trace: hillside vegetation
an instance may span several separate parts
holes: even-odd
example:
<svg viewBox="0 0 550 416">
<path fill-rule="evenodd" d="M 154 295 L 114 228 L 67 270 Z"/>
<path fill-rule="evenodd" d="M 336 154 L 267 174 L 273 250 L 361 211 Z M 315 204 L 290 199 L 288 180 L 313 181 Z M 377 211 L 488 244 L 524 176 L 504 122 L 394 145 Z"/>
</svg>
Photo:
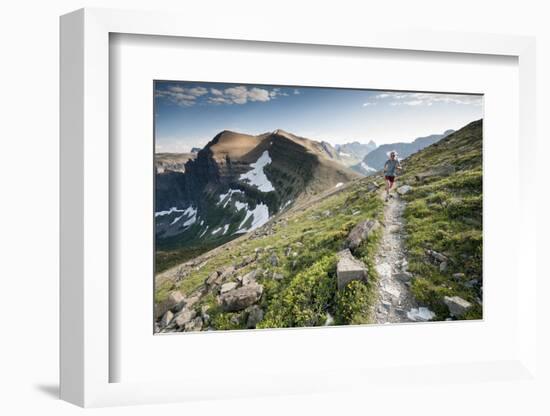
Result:
<svg viewBox="0 0 550 416">
<path fill-rule="evenodd" d="M 483 217 L 482 168 L 482 119 L 469 125 L 408 158 L 404 164 L 405 170 L 400 182 L 412 184 L 412 191 L 403 196 L 408 203 L 405 212 L 409 269 L 416 277 L 412 282 L 411 290 L 418 301 L 429 306 L 437 315 L 437 319 L 446 319 L 449 313 L 443 301 L 445 296 L 459 296 L 475 305 L 463 318 L 467 319 L 478 319 L 482 317 L 482 221 Z M 448 260 L 440 262 L 426 251 L 431 250 L 444 255 Z"/>
</svg>

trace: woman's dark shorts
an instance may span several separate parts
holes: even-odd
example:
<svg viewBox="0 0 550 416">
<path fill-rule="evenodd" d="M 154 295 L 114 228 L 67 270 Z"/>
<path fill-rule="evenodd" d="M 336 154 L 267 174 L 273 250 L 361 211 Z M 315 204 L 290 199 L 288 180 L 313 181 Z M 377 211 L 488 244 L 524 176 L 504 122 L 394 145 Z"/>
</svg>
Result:
<svg viewBox="0 0 550 416">
<path fill-rule="evenodd" d="M 395 176 L 385 176 L 385 177 L 386 180 L 390 181 L 391 184 L 393 184 L 395 180 Z"/>
</svg>

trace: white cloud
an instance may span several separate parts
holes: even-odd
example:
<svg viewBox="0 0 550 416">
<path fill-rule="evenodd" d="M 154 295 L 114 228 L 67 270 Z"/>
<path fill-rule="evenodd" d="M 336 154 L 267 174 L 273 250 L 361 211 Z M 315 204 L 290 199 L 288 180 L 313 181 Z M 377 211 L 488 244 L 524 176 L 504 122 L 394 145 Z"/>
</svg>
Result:
<svg viewBox="0 0 550 416">
<path fill-rule="evenodd" d="M 423 105 L 430 106 L 436 103 L 480 106 L 482 103 L 482 96 L 478 95 L 455 94 L 433 93 L 412 93 L 392 92 L 390 93 L 382 93 L 375 96 L 376 99 L 387 100 L 391 106 L 401 106 L 399 105 L 416 106 Z"/>
<path fill-rule="evenodd" d="M 195 104 L 197 98 L 204 95 L 208 93 L 207 89 L 203 87 L 197 87 L 187 88 L 175 85 L 162 90 L 157 90 L 155 96 L 158 97 L 163 97 L 172 102 L 178 105 L 187 106 L 191 106 Z"/>
<path fill-rule="evenodd" d="M 245 104 L 249 102 L 267 102 L 282 96 L 290 95 L 279 88 L 266 88 L 242 85 L 229 87 L 224 89 L 214 88 L 207 88 L 200 86 L 192 87 L 188 87 L 177 85 L 171 85 L 166 88 L 157 90 L 155 96 L 165 99 L 177 105 L 186 106 L 192 106 L 200 102 L 204 102 L 214 104 Z"/>
<path fill-rule="evenodd" d="M 294 89 L 293 94 L 295 95 L 299 95 L 301 94 L 299 90 L 298 89 Z"/>
<path fill-rule="evenodd" d="M 371 106 L 375 106 L 378 104 L 374 102 L 365 102 L 364 104 L 363 102 L 363 107 Z"/>
<path fill-rule="evenodd" d="M 282 93 L 278 87 L 270 90 L 265 88 L 241 86 L 237 86 L 224 89 L 225 90 L 211 89 L 212 96 L 208 98 L 208 103 L 219 104 L 245 104 L 248 102 L 266 102 L 279 96 L 286 95 L 286 93 Z"/>
</svg>

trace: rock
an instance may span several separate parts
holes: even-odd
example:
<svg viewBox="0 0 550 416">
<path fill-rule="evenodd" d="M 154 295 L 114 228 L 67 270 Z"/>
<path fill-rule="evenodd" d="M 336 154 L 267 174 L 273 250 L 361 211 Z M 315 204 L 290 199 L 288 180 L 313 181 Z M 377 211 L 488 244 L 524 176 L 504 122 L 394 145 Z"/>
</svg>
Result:
<svg viewBox="0 0 550 416">
<path fill-rule="evenodd" d="M 210 310 L 210 306 L 206 305 L 203 305 L 201 308 L 201 315 L 203 322 L 204 325 L 208 325 L 208 322 L 209 324 L 211 318 L 208 312 Z"/>
<path fill-rule="evenodd" d="M 278 266 L 279 262 L 279 260 L 276 254 L 274 252 L 270 257 L 270 264 L 275 267 Z"/>
<path fill-rule="evenodd" d="M 440 263 L 439 267 L 439 271 L 441 272 L 445 272 L 447 270 L 448 264 L 446 261 L 444 261 Z"/>
<path fill-rule="evenodd" d="M 207 286 L 211 286 L 215 284 L 219 276 L 219 275 L 218 271 L 214 271 L 206 278 L 205 283 Z"/>
<path fill-rule="evenodd" d="M 284 275 L 280 273 L 275 273 L 277 272 L 273 273 L 272 278 L 275 280 L 282 280 L 284 279 Z"/>
<path fill-rule="evenodd" d="M 199 293 L 195 293 L 194 295 L 188 298 L 184 301 L 184 305 L 186 308 L 190 308 L 194 305 L 200 300 L 201 296 L 201 294 Z"/>
<path fill-rule="evenodd" d="M 239 285 L 235 282 L 229 282 L 222 284 L 222 285 L 220 289 L 220 294 L 223 294 L 232 290 L 236 288 Z"/>
<path fill-rule="evenodd" d="M 196 317 L 196 311 L 192 309 L 183 308 L 174 318 L 174 321 L 178 327 L 183 328 L 184 328 L 187 323 L 188 323 Z"/>
<path fill-rule="evenodd" d="M 247 328 L 251 329 L 255 328 L 258 323 L 262 320 L 264 316 L 264 312 L 259 306 L 255 305 L 253 305 L 247 309 L 248 313 L 247 322 Z"/>
<path fill-rule="evenodd" d="M 347 238 L 344 244 L 346 248 L 353 250 L 360 246 L 363 241 L 367 240 L 370 235 L 380 226 L 379 222 L 375 220 L 368 219 L 359 223 L 352 229 Z"/>
<path fill-rule="evenodd" d="M 219 301 L 223 310 L 229 312 L 240 311 L 260 300 L 263 292 L 263 286 L 257 283 L 252 283 L 250 284 L 230 291 L 220 296 Z"/>
<path fill-rule="evenodd" d="M 412 189 L 412 187 L 408 185 L 403 185 L 396 190 L 399 195 L 404 195 L 411 191 Z"/>
<path fill-rule="evenodd" d="M 337 255 L 338 260 L 337 267 L 337 285 L 339 290 L 344 289 L 349 282 L 355 280 L 366 281 L 368 274 L 366 265 L 361 261 L 354 258 L 349 249 L 341 250 Z"/>
<path fill-rule="evenodd" d="M 331 211 L 329 210 L 325 210 L 323 213 L 323 214 L 325 217 L 329 217 L 331 215 Z"/>
<path fill-rule="evenodd" d="M 291 255 L 292 251 L 292 247 L 288 246 L 285 251 L 285 256 L 288 257 Z"/>
<path fill-rule="evenodd" d="M 362 212 L 358 210 L 357 211 L 353 211 L 352 214 L 354 216 L 358 215 Z"/>
<path fill-rule="evenodd" d="M 256 254 L 260 253 L 264 251 L 264 248 L 262 247 L 258 247 L 254 249 L 254 251 Z"/>
<path fill-rule="evenodd" d="M 409 311 L 407 312 L 407 316 L 409 320 L 416 321 L 428 321 L 432 320 L 435 316 L 435 313 L 425 307 L 421 307 L 417 308 L 413 308 Z"/>
<path fill-rule="evenodd" d="M 457 280 L 461 280 L 464 279 L 465 275 L 464 273 L 455 273 L 452 275 L 453 279 Z"/>
<path fill-rule="evenodd" d="M 455 167 L 451 165 L 442 165 L 434 168 L 428 171 L 420 173 L 415 175 L 415 179 L 420 182 L 421 182 L 428 178 L 436 176 L 448 176 L 452 174 L 456 171 Z"/>
<path fill-rule="evenodd" d="M 479 282 L 477 279 L 472 279 L 470 280 L 463 285 L 468 288 L 473 288 L 480 283 Z"/>
<path fill-rule="evenodd" d="M 256 279 L 261 272 L 260 270 L 252 270 L 243 276 L 241 280 L 243 286 L 247 285 L 256 281 Z"/>
<path fill-rule="evenodd" d="M 406 271 L 402 271 L 404 272 L 397 273 L 393 275 L 394 278 L 402 282 L 407 282 L 411 280 L 413 276 L 412 277 L 412 273 Z"/>
<path fill-rule="evenodd" d="M 162 327 L 166 327 L 172 320 L 174 316 L 174 315 L 169 309 L 162 317 L 160 323 L 160 324 Z"/>
<path fill-rule="evenodd" d="M 448 258 L 444 255 L 433 250 L 428 249 L 427 252 L 433 259 L 439 262 L 448 262 Z"/>
<path fill-rule="evenodd" d="M 241 268 L 246 266 L 250 264 L 255 261 L 256 257 L 257 256 L 252 255 L 248 255 L 247 257 L 246 255 L 238 265 L 238 268 Z"/>
<path fill-rule="evenodd" d="M 378 188 L 375 183 L 368 183 L 367 186 L 367 192 L 371 192 L 377 190 Z"/>
<path fill-rule="evenodd" d="M 235 271 L 235 267 L 231 265 L 225 267 L 219 271 L 219 276 L 216 282 L 219 283 L 223 282 L 233 275 Z"/>
<path fill-rule="evenodd" d="M 402 271 L 407 271 L 408 269 L 408 261 L 405 259 L 404 259 L 399 263 L 399 267 L 400 267 Z"/>
<path fill-rule="evenodd" d="M 165 300 L 155 305 L 155 314 L 157 319 L 163 316 L 167 311 L 172 310 L 179 310 L 183 304 L 185 298 L 181 292 L 176 290 L 170 292 Z"/>
<path fill-rule="evenodd" d="M 458 296 L 448 297 L 450 296 L 444 296 L 444 302 L 447 306 L 452 316 L 459 317 L 463 316 L 467 312 L 472 308 L 472 304 L 469 302 Z"/>
<path fill-rule="evenodd" d="M 197 316 L 192 320 L 186 324 L 185 323 L 184 330 L 187 331 L 199 331 L 201 330 L 203 325 L 203 321 L 201 317 Z"/>
</svg>

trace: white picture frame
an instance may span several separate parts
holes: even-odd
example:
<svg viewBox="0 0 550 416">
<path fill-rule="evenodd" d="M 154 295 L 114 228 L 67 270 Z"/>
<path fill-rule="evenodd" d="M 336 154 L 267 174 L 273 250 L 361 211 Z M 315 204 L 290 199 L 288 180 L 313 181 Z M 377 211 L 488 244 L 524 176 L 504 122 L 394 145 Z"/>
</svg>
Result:
<svg viewBox="0 0 550 416">
<path fill-rule="evenodd" d="M 535 240 L 536 219 L 529 208 L 533 202 L 533 184 L 528 179 L 528 151 L 532 151 L 536 143 L 535 118 L 535 42 L 533 38 L 503 35 L 413 32 L 384 32 L 364 30 L 359 34 L 352 31 L 328 34 L 322 27 L 313 26 L 306 32 L 290 28 L 281 32 L 274 26 L 266 25 L 264 30 L 243 35 L 235 32 L 230 24 L 207 27 L 172 13 L 125 11 L 101 9 L 81 9 L 61 18 L 61 251 L 60 360 L 61 398 L 83 407 L 181 401 L 198 399 L 280 394 L 315 393 L 372 386 L 380 379 L 395 375 L 415 377 L 416 382 L 447 382 L 450 377 L 473 383 L 499 380 L 536 382 L 536 319 L 525 319 L 536 315 L 536 278 Z M 284 44 L 327 45 L 337 48 L 368 48 L 462 54 L 502 55 L 517 58 L 519 67 L 519 176 L 518 264 L 511 268 L 511 273 L 524 272 L 517 295 L 518 343 L 515 353 L 505 360 L 461 363 L 443 362 L 437 365 L 414 365 L 395 368 L 386 362 L 368 370 L 343 368 L 330 371 L 332 382 L 324 381 L 316 374 L 294 374 L 285 370 L 262 381 L 252 380 L 248 384 L 230 385 L 211 381 L 206 392 L 204 381 L 190 378 L 175 381 L 111 382 L 109 367 L 117 358 L 110 349 L 110 284 L 109 279 L 111 263 L 109 256 L 110 199 L 109 116 L 109 36 L 114 33 L 259 42 L 277 42 L 284 48 Z M 449 375 L 441 376 L 442 370 L 448 371 Z"/>
</svg>

